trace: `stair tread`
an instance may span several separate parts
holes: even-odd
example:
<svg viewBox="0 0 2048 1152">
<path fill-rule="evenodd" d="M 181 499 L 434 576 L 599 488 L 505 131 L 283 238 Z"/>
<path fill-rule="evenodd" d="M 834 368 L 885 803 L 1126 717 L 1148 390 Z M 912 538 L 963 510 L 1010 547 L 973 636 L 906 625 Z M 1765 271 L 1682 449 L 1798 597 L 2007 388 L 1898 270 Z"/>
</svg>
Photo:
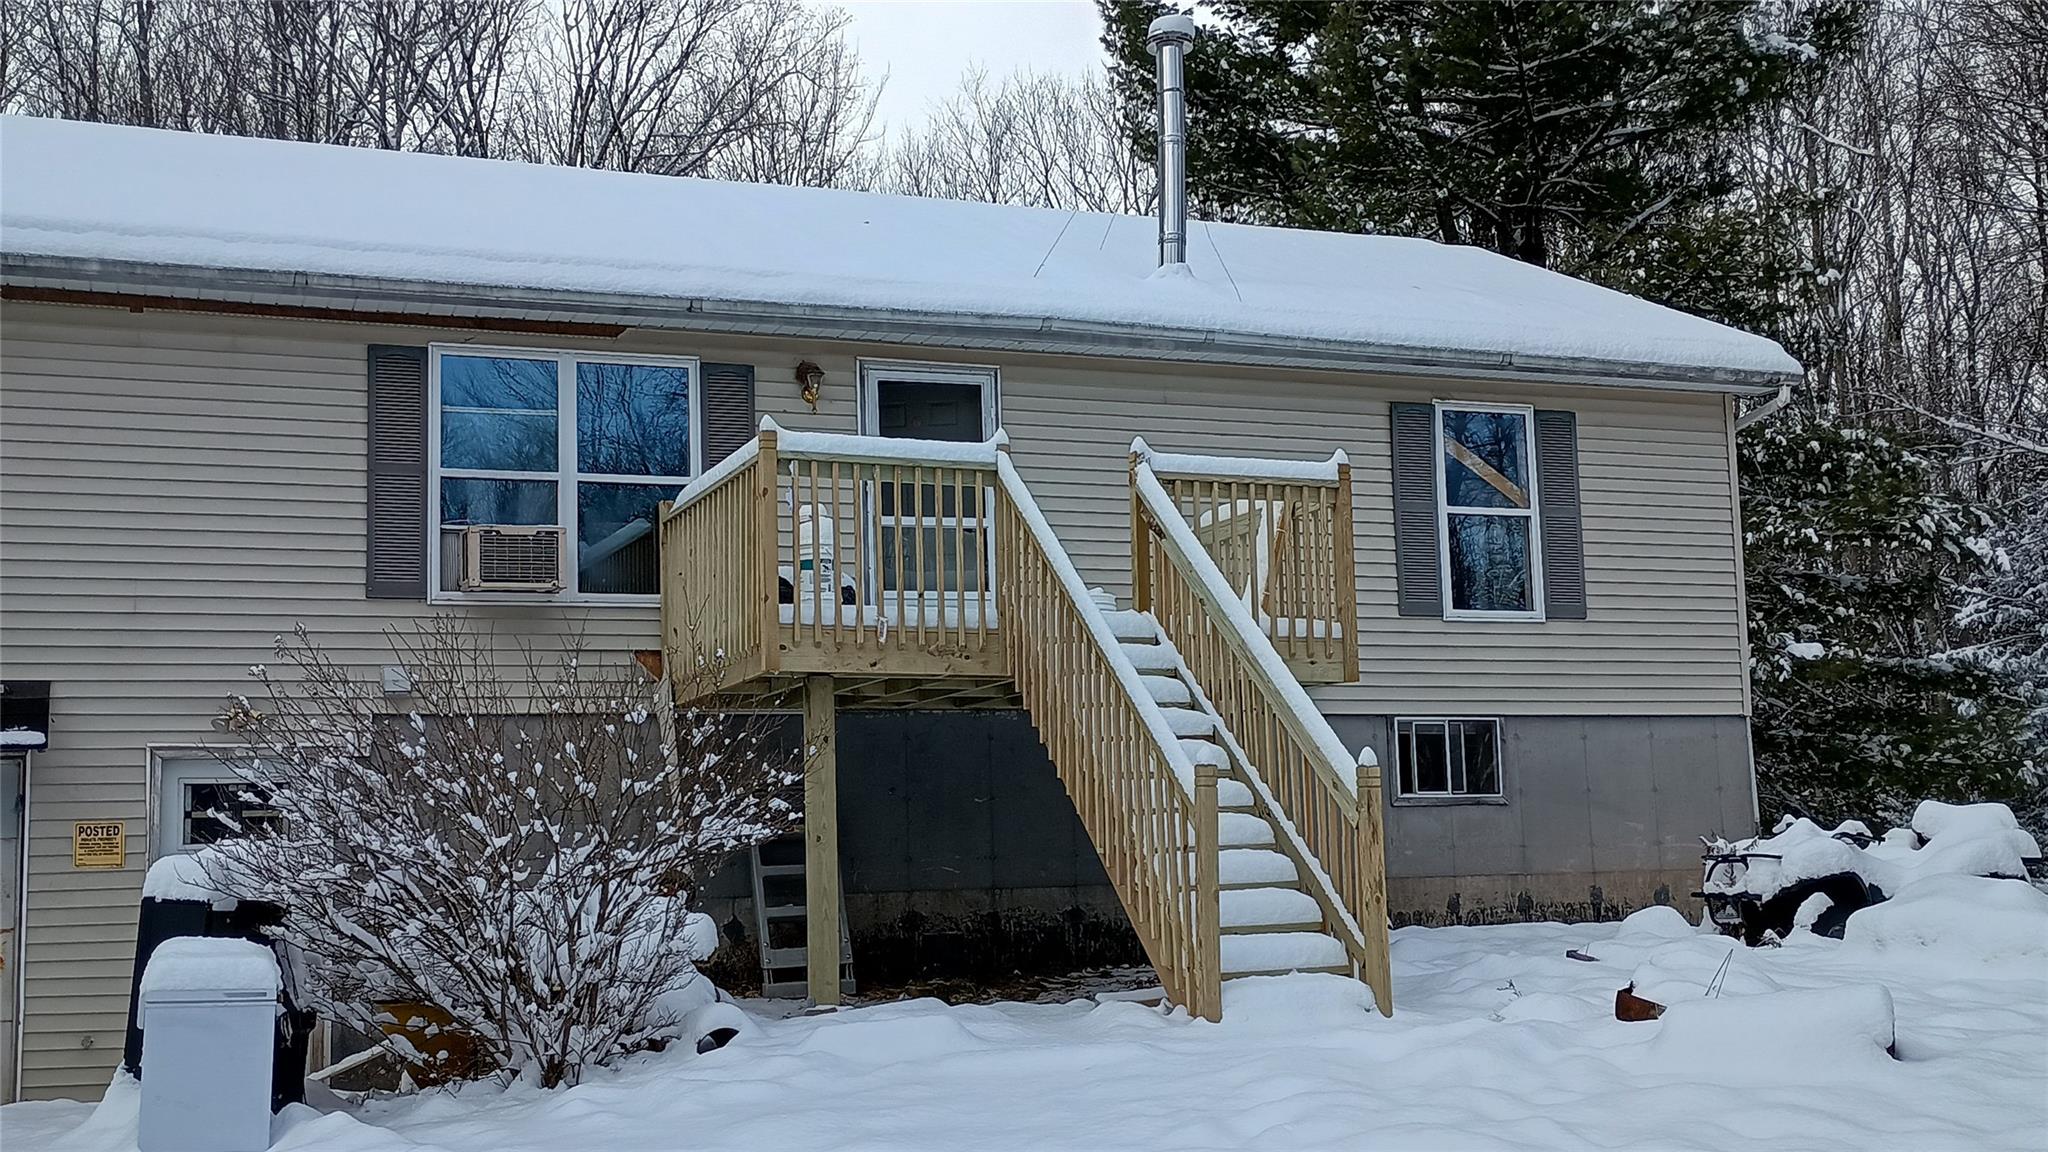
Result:
<svg viewBox="0 0 2048 1152">
<path fill-rule="evenodd" d="M 1171 648 L 1163 645 L 1123 642 L 1120 646 L 1135 668 L 1142 672 L 1169 672 L 1179 669 L 1179 655 Z"/>
<path fill-rule="evenodd" d="M 1220 812 L 1218 817 L 1219 829 L 1219 844 L 1226 849 L 1261 847 L 1273 844 L 1275 839 L 1272 827 L 1265 819 L 1249 813 L 1237 812 Z"/>
<path fill-rule="evenodd" d="M 1265 885 L 1298 883 L 1299 877 L 1293 861 L 1278 851 L 1260 848 L 1225 848 L 1219 852 L 1219 882 L 1228 885 Z"/>
<path fill-rule="evenodd" d="M 1248 785 L 1234 779 L 1220 777 L 1217 782 L 1217 796 L 1219 809 L 1250 809 L 1254 802 L 1253 794 Z M 1216 748 L 1215 745 L 1198 742 L 1188 742 L 1199 744 L 1203 747 Z"/>
<path fill-rule="evenodd" d="M 1214 742 L 1196 739 L 1181 739 L 1178 743 L 1194 765 L 1208 764 L 1221 768 L 1228 764 L 1228 758 L 1224 749 Z M 1223 781 L 1219 780 L 1219 788 Z"/>
<path fill-rule="evenodd" d="M 1142 675 L 1141 682 L 1150 693 L 1153 700 L 1163 706 L 1185 706 L 1191 703 L 1192 695 L 1187 685 L 1174 676 L 1154 675 Z"/>
<path fill-rule="evenodd" d="M 1223 891 L 1219 893 L 1221 925 L 1226 928 L 1240 928 L 1249 926 L 1315 924 L 1321 921 L 1321 909 L 1310 895 L 1294 888 L 1264 887 Z"/>
<path fill-rule="evenodd" d="M 1161 709 L 1173 734 L 1183 738 L 1207 736 L 1217 732 L 1218 726 L 1211 715 L 1188 708 L 1166 707 Z"/>
<path fill-rule="evenodd" d="M 1155 621 L 1149 614 L 1132 610 L 1108 611 L 1104 614 L 1113 636 L 1122 641 L 1156 641 L 1158 633 Z"/>
<path fill-rule="evenodd" d="M 1282 972 L 1340 967 L 1349 963 L 1343 944 L 1325 933 L 1296 931 L 1223 935 L 1220 940 L 1221 967 L 1224 973 Z"/>
</svg>

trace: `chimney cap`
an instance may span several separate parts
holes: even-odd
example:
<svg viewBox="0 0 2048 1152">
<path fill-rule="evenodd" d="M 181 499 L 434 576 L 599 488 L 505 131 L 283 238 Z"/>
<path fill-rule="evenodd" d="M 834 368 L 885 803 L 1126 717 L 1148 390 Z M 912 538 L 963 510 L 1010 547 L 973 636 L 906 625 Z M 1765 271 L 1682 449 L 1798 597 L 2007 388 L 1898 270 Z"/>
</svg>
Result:
<svg viewBox="0 0 2048 1152">
<path fill-rule="evenodd" d="M 1146 43 L 1148 47 L 1155 52 L 1163 45 L 1168 43 L 1191 44 L 1195 38 L 1195 26 L 1191 17 L 1184 14 L 1168 14 L 1157 18 L 1149 25 Z"/>
</svg>

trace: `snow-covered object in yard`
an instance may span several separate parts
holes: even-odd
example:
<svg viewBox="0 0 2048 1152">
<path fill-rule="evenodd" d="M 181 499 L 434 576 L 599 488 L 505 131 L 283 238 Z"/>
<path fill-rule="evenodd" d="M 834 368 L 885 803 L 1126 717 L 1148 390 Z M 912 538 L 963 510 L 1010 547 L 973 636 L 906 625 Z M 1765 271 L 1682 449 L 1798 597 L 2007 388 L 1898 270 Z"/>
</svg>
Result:
<svg viewBox="0 0 2048 1152">
<path fill-rule="evenodd" d="M 145 899 L 211 902 L 222 897 L 207 874 L 205 866 L 198 854 L 177 853 L 161 858 L 151 865 L 145 877 L 142 894 Z"/>
<path fill-rule="evenodd" d="M 273 952 L 263 945 L 245 939 L 216 937 L 175 937 L 160 943 L 151 955 L 138 990 L 145 999 L 158 992 L 254 992 L 275 995 L 281 988 L 281 974 Z"/>
<path fill-rule="evenodd" d="M 1777 1084 L 1792 1076 L 1843 1080 L 1868 1077 L 1891 1059 L 1888 1051 L 1895 1042 L 1895 1008 L 1889 989 L 1878 983 L 1831 988 L 1690 1000 L 1667 1005 L 1648 1053 L 1651 1064 L 1692 1075 L 1712 1074 L 1718 1082 Z"/>
<path fill-rule="evenodd" d="M 1599 364 L 1670 370 L 1795 377 L 1801 367 L 1774 342 L 1486 251 L 1417 239 L 1193 222 L 1187 275 L 1155 276 L 1155 218 L 704 180 L 16 117 L 0 120 L 0 246 L 8 257 L 48 257 L 437 285 L 475 285 L 534 307 L 570 294 L 631 304 L 649 299 L 738 322 L 778 307 L 889 313 L 913 321 L 945 316 L 969 325 L 1093 342 L 1105 331 L 1288 351 L 1310 343 L 1406 363 Z"/>
<path fill-rule="evenodd" d="M 1699 929 L 1678 910 L 1667 905 L 1652 905 L 1633 912 L 1621 921 L 1616 932 L 1616 939 L 1623 941 L 1660 940 L 1681 940 L 1699 936 Z"/>
<path fill-rule="evenodd" d="M 1766 900 L 1797 883 L 1851 873 L 1888 895 L 1919 879 L 1942 874 L 2025 878 L 2027 860 L 2039 858 L 2040 849 L 2031 836 L 2019 828 L 2010 810 L 2002 804 L 1951 805 L 1927 800 L 1917 807 L 1910 830 L 1894 829 L 1876 843 L 1858 846 L 1870 838 L 1867 826 L 1853 820 L 1828 831 L 1802 817 L 1782 821 L 1775 835 L 1734 843 L 1716 842 L 1709 854 L 1746 856 L 1746 867 L 1731 864 L 1715 866 L 1702 885 L 1709 894 L 1743 894 Z"/>
<path fill-rule="evenodd" d="M 1886 902 L 1857 911 L 1847 921 L 1844 938 L 1849 944 L 1884 950 L 1937 949 L 1944 959 L 1965 957 L 1983 960 L 2048 959 L 2048 895 L 2026 881 L 1951 874 L 1930 876 L 1910 884 Z"/>
<path fill-rule="evenodd" d="M 270 1146 L 273 1056 L 281 974 L 270 949 L 243 939 L 183 937 L 164 941 L 153 953 L 138 985 L 136 1023 L 142 1030 L 139 1148 L 143 1152 L 261 1152 Z"/>
<path fill-rule="evenodd" d="M 1780 991 L 1780 986 L 1757 965 L 1753 953 L 1728 936 L 1697 936 L 1683 944 L 1674 943 L 1654 950 L 1631 971 L 1629 982 L 1638 996 L 1664 1006 L 1710 998 L 1754 996 Z M 1607 947 L 1602 946 L 1601 959 L 1610 959 Z"/>
<path fill-rule="evenodd" d="M 1911 824 L 1914 832 L 1931 842 L 1943 840 L 1954 841 L 1970 838 L 2001 840 L 2009 844 L 2013 852 L 2027 860 L 2039 859 L 2042 854 L 2040 847 L 2032 836 L 2020 828 L 2012 811 L 2005 804 L 1983 803 L 1956 805 L 1928 799 L 1917 806 Z"/>
</svg>

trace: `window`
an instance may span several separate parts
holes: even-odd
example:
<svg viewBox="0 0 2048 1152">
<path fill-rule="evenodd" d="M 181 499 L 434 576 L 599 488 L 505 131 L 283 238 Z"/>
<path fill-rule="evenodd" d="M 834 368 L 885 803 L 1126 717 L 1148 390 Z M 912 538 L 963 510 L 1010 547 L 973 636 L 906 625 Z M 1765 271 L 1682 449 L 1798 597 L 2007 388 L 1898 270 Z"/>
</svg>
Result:
<svg viewBox="0 0 2048 1152">
<path fill-rule="evenodd" d="M 675 494 L 697 472 L 696 360 L 438 346 L 433 349 L 434 487 L 439 540 L 433 552 L 438 598 L 457 599 L 460 528 L 472 524 L 557 525 L 566 529 L 562 599 L 645 597 L 659 593 L 657 505 Z"/>
<path fill-rule="evenodd" d="M 1539 541 L 1531 433 L 1532 413 L 1529 409 L 1441 403 L 1437 404 L 1438 490 L 1445 616 L 1541 619 Z"/>
<path fill-rule="evenodd" d="M 1501 783 L 1499 721 L 1492 719 L 1396 719 L 1395 728 L 1399 797 L 1455 797 L 1496 798 L 1503 795 Z"/>
<path fill-rule="evenodd" d="M 211 755 L 162 760 L 160 769 L 158 819 L 155 852 L 158 856 L 192 851 L 236 834 L 228 821 L 247 827 L 277 820 L 279 815 L 265 805 L 261 794 Z"/>
</svg>

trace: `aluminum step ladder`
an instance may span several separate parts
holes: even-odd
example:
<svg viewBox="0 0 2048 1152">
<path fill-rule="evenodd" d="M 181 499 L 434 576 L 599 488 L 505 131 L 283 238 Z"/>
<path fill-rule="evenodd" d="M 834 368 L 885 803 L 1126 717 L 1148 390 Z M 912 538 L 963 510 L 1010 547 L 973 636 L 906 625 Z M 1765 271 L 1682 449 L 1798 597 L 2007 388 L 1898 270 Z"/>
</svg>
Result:
<svg viewBox="0 0 2048 1152">
<path fill-rule="evenodd" d="M 769 998 L 805 998 L 808 994 L 808 966 L 805 847 L 801 834 L 782 837 L 755 846 L 752 850 L 753 893 L 762 975 L 762 995 Z M 852 996 L 855 992 L 850 941 L 842 890 L 839 936 L 841 996 Z"/>
</svg>

